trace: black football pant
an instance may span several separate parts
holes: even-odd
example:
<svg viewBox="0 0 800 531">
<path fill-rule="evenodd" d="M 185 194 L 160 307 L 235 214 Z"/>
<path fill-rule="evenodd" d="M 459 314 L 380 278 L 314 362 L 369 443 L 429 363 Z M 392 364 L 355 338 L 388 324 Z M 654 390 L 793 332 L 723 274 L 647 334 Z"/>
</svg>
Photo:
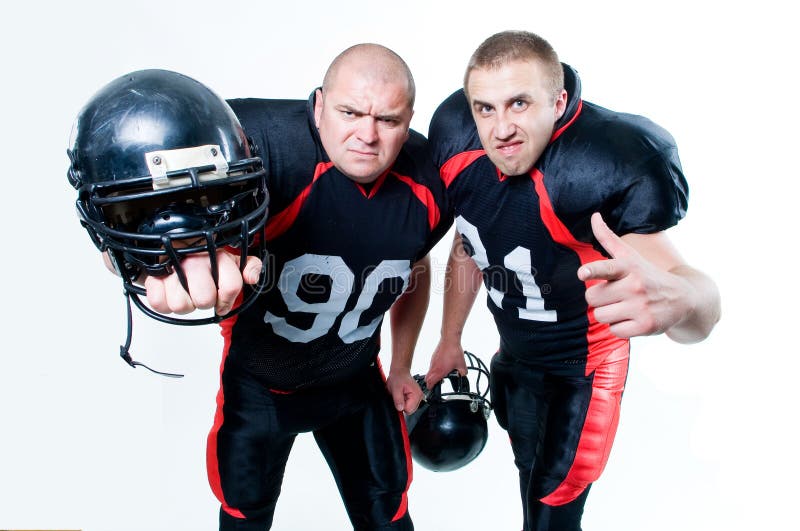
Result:
<svg viewBox="0 0 800 531">
<path fill-rule="evenodd" d="M 357 531 L 399 530 L 410 531 L 413 527 L 407 508 L 407 493 L 411 478 L 411 459 L 404 418 L 395 408 L 377 363 L 347 382 L 328 387 L 299 391 L 288 394 L 269 390 L 230 360 L 225 361 L 214 426 L 209 434 L 207 454 L 209 481 L 215 494 L 222 504 L 220 512 L 220 531 L 270 530 L 287 460 L 297 433 L 311 431 L 333 474 L 353 527 Z M 309 500 L 308 510 L 313 510 L 313 500 Z M 326 528 L 326 522 L 320 522 L 318 529 Z"/>
<path fill-rule="evenodd" d="M 520 480 L 520 489 L 523 506 L 525 531 L 579 531 L 584 506 L 591 483 L 599 477 L 607 461 L 618 423 L 620 403 L 627 373 L 629 348 L 627 344 L 610 354 L 591 374 L 584 376 L 566 376 L 535 368 L 500 352 L 492 359 L 490 375 L 492 405 L 499 424 L 508 431 Z"/>
</svg>

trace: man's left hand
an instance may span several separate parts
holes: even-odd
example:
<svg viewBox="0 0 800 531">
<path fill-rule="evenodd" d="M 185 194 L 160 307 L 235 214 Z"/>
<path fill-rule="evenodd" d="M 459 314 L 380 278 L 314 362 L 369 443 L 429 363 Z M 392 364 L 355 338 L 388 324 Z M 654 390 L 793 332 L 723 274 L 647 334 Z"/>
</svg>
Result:
<svg viewBox="0 0 800 531">
<path fill-rule="evenodd" d="M 593 233 L 598 241 L 612 258 L 585 264 L 578 269 L 578 277 L 588 285 L 585 296 L 588 304 L 594 308 L 594 316 L 598 322 L 609 324 L 611 332 L 622 338 L 662 333 L 684 318 L 687 312 L 687 295 L 691 288 L 690 284 L 683 278 L 658 267 L 643 257 L 635 248 L 611 231 L 599 214 L 595 213 L 591 219 Z"/>
</svg>

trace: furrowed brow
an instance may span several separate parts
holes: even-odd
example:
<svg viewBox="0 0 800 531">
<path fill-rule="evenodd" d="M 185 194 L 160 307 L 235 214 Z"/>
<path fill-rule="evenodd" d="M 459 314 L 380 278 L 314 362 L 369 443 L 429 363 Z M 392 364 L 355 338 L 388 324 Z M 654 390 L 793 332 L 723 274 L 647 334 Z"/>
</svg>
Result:
<svg viewBox="0 0 800 531">
<path fill-rule="evenodd" d="M 382 121 L 400 121 L 401 119 L 401 115 L 399 114 L 379 114 L 375 116 L 376 119 Z"/>
<path fill-rule="evenodd" d="M 350 105 L 346 104 L 341 104 L 335 107 L 337 110 L 351 113 L 358 116 L 364 116 L 366 113 Z"/>
</svg>

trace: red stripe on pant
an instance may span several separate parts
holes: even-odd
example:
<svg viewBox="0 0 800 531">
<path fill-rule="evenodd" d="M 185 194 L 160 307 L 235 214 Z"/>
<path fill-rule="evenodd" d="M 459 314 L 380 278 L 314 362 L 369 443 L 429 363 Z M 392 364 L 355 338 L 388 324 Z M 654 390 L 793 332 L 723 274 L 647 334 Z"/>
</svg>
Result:
<svg viewBox="0 0 800 531">
<path fill-rule="evenodd" d="M 401 426 L 406 463 L 407 475 L 407 482 L 401 498 L 401 502 L 396 512 L 391 521 L 394 522 L 399 520 L 407 513 L 408 507 L 408 494 L 413 478 L 413 468 L 409 437 L 405 417 L 403 412 L 398 412 L 399 421 Z M 379 357 L 375 359 L 384 382 L 386 384 L 386 377 Z"/>
<path fill-rule="evenodd" d="M 592 394 L 573 463 L 565 479 L 552 493 L 540 500 L 544 503 L 553 506 L 563 505 L 576 499 L 588 485 L 599 478 L 607 462 L 618 425 L 621 399 L 627 374 L 629 353 L 629 342 L 613 352 L 596 368 L 594 376 Z"/>
<path fill-rule="evenodd" d="M 206 454 L 207 474 L 210 486 L 213 493 L 220 502 L 223 510 L 230 515 L 236 518 L 246 518 L 238 509 L 230 507 L 226 502 L 222 489 L 219 471 L 219 465 L 217 457 L 217 435 L 223 424 L 224 418 L 223 412 L 224 396 L 222 381 L 222 374 L 231 344 L 232 329 L 238 317 L 238 315 L 220 322 L 221 334 L 224 339 L 224 344 L 220 369 L 220 385 L 216 400 L 217 408 L 215 413 L 214 422 L 207 439 L 207 450 Z M 234 307 L 240 305 L 244 294 L 240 293 L 235 302 Z"/>
</svg>

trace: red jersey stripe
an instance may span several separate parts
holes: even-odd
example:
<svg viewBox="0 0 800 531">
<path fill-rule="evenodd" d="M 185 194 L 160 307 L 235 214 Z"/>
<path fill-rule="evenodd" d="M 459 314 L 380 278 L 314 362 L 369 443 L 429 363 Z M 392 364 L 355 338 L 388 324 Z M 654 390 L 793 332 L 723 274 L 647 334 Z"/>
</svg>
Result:
<svg viewBox="0 0 800 531">
<path fill-rule="evenodd" d="M 373 185 L 369 193 L 367 193 L 363 185 L 358 183 L 355 183 L 360 192 L 368 199 L 372 199 L 377 193 L 380 188 L 383 184 L 390 170 L 387 170 L 382 174 L 375 180 Z"/>
<path fill-rule="evenodd" d="M 429 188 L 415 181 L 409 177 L 392 172 L 393 175 L 409 186 L 414 194 L 425 206 L 427 210 L 429 227 L 431 230 L 438 225 L 440 218 L 440 212 L 433 195 Z"/>
<path fill-rule="evenodd" d="M 284 210 L 273 216 L 268 221 L 265 230 L 267 240 L 271 240 L 279 236 L 291 227 L 299 214 L 303 204 L 309 195 L 314 184 L 321 175 L 326 172 L 333 166 L 333 162 L 319 162 L 316 167 L 312 182 L 304 188 L 298 196 Z"/>
<path fill-rule="evenodd" d="M 589 243 L 578 241 L 556 215 L 543 181 L 544 175 L 538 170 L 532 170 L 531 175 L 539 200 L 541 217 L 552 238 L 558 243 L 571 249 L 578 255 L 581 265 L 606 258 Z M 585 374 L 589 375 L 608 354 L 628 342 L 613 335 L 609 329 L 609 325 L 597 322 L 594 316 L 594 307 L 588 307 L 587 312 L 589 323 L 587 334 L 588 350 Z M 601 280 L 592 280 L 585 283 L 587 288 Z"/>
<path fill-rule="evenodd" d="M 440 170 L 440 176 L 446 187 L 449 187 L 453 180 L 468 166 L 485 154 L 485 150 L 481 149 L 479 150 L 469 151 L 457 154 L 443 164 Z"/>
<path fill-rule="evenodd" d="M 551 137 L 550 142 L 555 141 L 566 129 L 570 127 L 580 114 L 581 113 L 583 100 L 579 100 L 577 109 L 576 109 L 575 113 L 569 121 L 563 126 L 554 132 Z"/>
</svg>

